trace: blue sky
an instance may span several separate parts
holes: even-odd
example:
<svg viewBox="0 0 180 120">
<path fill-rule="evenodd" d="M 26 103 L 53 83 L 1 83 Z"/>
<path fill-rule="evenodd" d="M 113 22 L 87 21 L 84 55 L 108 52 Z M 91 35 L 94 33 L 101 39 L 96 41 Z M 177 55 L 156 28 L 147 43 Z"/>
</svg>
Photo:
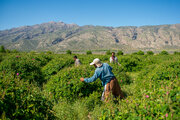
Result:
<svg viewBox="0 0 180 120">
<path fill-rule="evenodd" d="M 43 23 L 51 21 L 62 21 L 66 23 L 75 23 L 81 26 L 84 25 L 98 25 L 118 27 L 119 26 L 135 26 L 150 25 L 173 24 L 180 23 L 180 0 L 0 0 L 0 30 L 8 29 L 21 26 L 27 25 L 31 25 Z"/>
</svg>

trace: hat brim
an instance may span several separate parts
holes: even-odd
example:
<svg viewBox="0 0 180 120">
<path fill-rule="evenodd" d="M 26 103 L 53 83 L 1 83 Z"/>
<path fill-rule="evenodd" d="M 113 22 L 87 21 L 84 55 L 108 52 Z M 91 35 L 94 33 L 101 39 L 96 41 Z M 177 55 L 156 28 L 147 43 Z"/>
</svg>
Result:
<svg viewBox="0 0 180 120">
<path fill-rule="evenodd" d="M 91 64 L 90 62 L 90 65 L 94 65 L 93 61 Z"/>
</svg>

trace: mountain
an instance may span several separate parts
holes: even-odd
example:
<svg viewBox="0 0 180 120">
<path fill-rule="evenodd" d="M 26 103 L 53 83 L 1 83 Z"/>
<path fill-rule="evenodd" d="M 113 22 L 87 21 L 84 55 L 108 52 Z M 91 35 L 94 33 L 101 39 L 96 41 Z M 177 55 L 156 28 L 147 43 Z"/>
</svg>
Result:
<svg viewBox="0 0 180 120">
<path fill-rule="evenodd" d="M 44 51 L 48 50 L 55 51 L 61 51 L 70 49 L 71 50 L 109 50 L 107 49 L 115 50 L 119 49 L 126 50 L 134 50 L 138 49 L 147 50 L 153 50 L 170 49 L 175 50 L 180 49 L 180 24 L 165 25 L 151 26 L 145 26 L 137 27 L 133 26 L 119 27 L 115 27 L 93 26 L 89 25 L 83 26 L 79 26 L 75 24 L 66 24 L 62 22 L 50 22 L 46 23 L 30 26 L 24 26 L 7 30 L 0 31 L 0 45 L 4 45 L 7 49 L 15 49 L 25 51 L 37 50 L 38 51 Z"/>
</svg>

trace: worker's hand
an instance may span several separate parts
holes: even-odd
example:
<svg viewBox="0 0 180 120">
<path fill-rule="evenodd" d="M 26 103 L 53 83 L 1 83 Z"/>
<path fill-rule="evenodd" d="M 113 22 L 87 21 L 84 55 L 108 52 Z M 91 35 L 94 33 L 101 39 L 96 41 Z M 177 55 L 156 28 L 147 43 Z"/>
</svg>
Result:
<svg viewBox="0 0 180 120">
<path fill-rule="evenodd" d="M 119 66 L 123 66 L 119 63 L 118 64 Z"/>
<path fill-rule="evenodd" d="M 83 82 L 84 82 L 84 78 L 80 78 L 80 81 Z"/>
</svg>

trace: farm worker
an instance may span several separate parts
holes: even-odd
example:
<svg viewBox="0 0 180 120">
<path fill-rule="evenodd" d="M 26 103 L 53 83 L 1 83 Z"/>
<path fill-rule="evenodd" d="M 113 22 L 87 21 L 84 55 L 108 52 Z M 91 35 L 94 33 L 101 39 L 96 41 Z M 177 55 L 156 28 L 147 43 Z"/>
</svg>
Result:
<svg viewBox="0 0 180 120">
<path fill-rule="evenodd" d="M 101 100 L 104 101 L 104 100 L 108 100 L 111 94 L 113 94 L 114 98 L 115 97 L 121 96 L 119 97 L 122 98 L 124 97 L 120 87 L 116 78 L 112 72 L 112 67 L 110 66 L 106 63 L 101 63 L 101 62 L 97 57 L 96 60 L 95 58 L 91 64 L 90 62 L 90 65 L 94 65 L 96 69 L 94 75 L 90 78 L 80 78 L 80 81 L 89 83 L 94 81 L 98 78 L 100 78 L 102 82 L 102 84 L 104 87 L 104 91 L 103 91 Z"/>
<path fill-rule="evenodd" d="M 75 66 L 77 66 L 81 65 L 81 63 L 79 59 L 78 60 L 77 56 L 75 56 L 73 57 L 75 62 Z"/>
<path fill-rule="evenodd" d="M 118 63 L 118 60 L 116 56 L 115 57 L 115 52 L 112 52 L 112 56 L 110 58 L 110 63 Z"/>
<path fill-rule="evenodd" d="M 110 63 L 117 63 L 120 67 L 121 65 L 118 61 L 117 57 L 115 56 L 115 52 L 112 52 L 112 57 L 110 57 Z"/>
</svg>

